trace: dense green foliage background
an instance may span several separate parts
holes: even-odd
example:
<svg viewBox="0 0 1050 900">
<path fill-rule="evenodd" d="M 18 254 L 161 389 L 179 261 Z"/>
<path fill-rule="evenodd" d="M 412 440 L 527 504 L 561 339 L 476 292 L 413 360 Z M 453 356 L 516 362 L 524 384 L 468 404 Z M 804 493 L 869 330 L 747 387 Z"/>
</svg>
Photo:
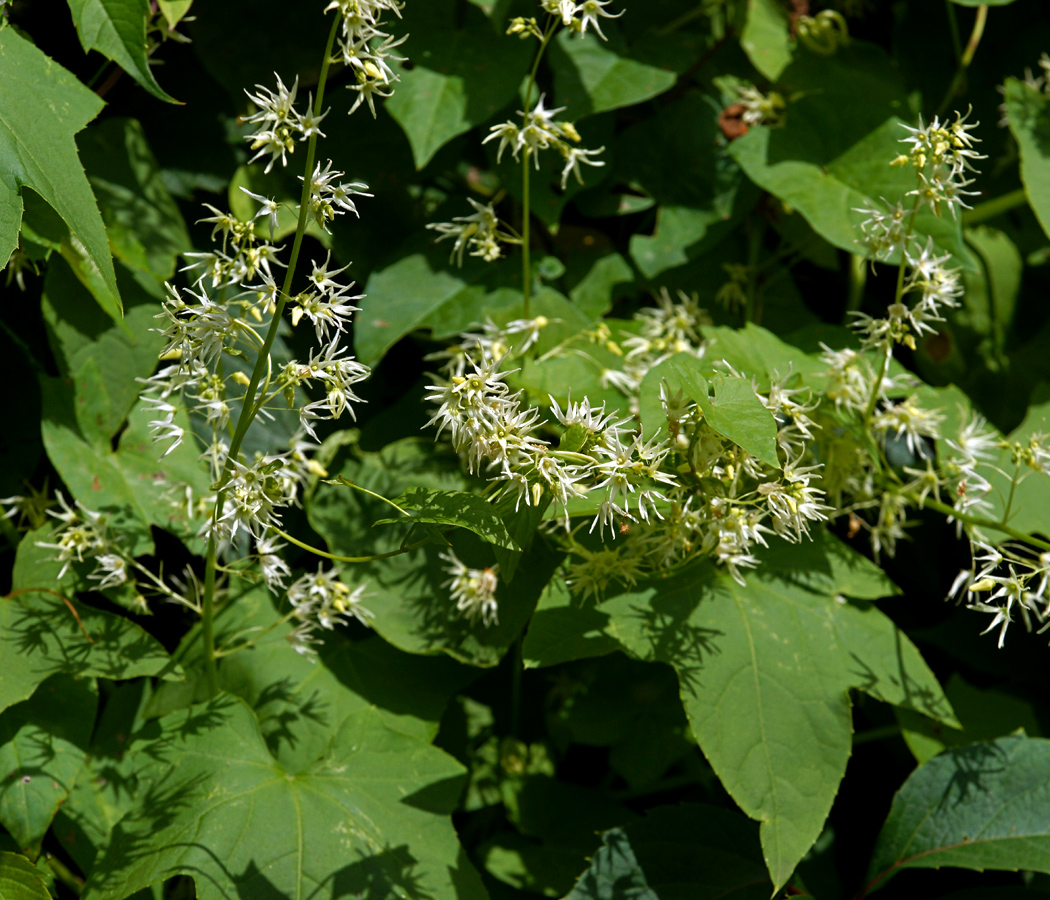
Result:
<svg viewBox="0 0 1050 900">
<path fill-rule="evenodd" d="M 941 514 L 916 510 L 909 540 L 878 561 L 845 518 L 797 546 L 776 542 L 743 587 L 706 562 L 673 580 L 617 587 L 600 603 L 578 604 L 556 574 L 563 561 L 555 544 L 503 508 L 494 523 L 465 513 L 453 544 L 473 566 L 501 562 L 500 623 L 490 630 L 451 616 L 437 547 L 363 565 L 374 629 L 352 621 L 327 638 L 316 663 L 291 653 L 281 624 L 251 649 L 221 659 L 217 697 L 204 684 L 198 619 L 185 608 L 93 586 L 75 566 L 63 574 L 43 547 L 50 521 L 0 520 L 0 898 L 283 898 L 762 898 L 776 892 L 840 900 L 876 890 L 987 900 L 1050 892 L 1050 705 L 1047 637 L 1014 626 L 1000 651 L 981 617 L 944 599 L 969 553 Z M 983 161 L 971 212 L 918 225 L 964 270 L 966 297 L 937 332 L 896 356 L 946 408 L 968 403 L 1003 433 L 1022 438 L 1045 428 L 1050 389 L 1050 95 L 1023 77 L 1050 47 L 1050 13 L 1039 0 L 978 4 L 960 1 L 615 0 L 605 42 L 559 34 L 539 70 L 538 84 L 606 162 L 560 189 L 560 163 L 545 160 L 531 182 L 535 308 L 555 323 L 540 354 L 602 320 L 622 331 L 660 288 L 697 293 L 724 358 L 760 382 L 781 365 L 810 376 L 821 344 L 853 347 L 848 310 L 880 315 L 894 298 L 895 267 L 865 267 L 854 208 L 909 190 L 912 173 L 890 167 L 904 123 L 972 105 Z M 149 330 L 185 253 L 209 245 L 202 202 L 249 219 L 256 212 L 239 187 L 287 201 L 298 195 L 301 151 L 271 175 L 247 166 L 244 88 L 299 76 L 302 92 L 316 84 L 327 27 L 320 8 L 271 1 L 15 0 L 0 31 L 0 261 L 16 251 L 0 296 L 0 496 L 63 493 L 95 509 L 115 509 L 143 565 L 156 572 L 202 571 L 199 520 L 170 506 L 170 483 L 210 487 L 190 441 L 159 463 L 136 382 L 154 373 L 164 340 Z M 346 265 L 367 296 L 352 328 L 355 354 L 373 369 L 355 427 L 320 431 L 324 469 L 392 499 L 412 486 L 477 493 L 483 487 L 425 427 L 425 357 L 486 316 L 509 319 L 522 303 L 519 259 L 456 266 L 425 226 L 497 197 L 507 219 L 521 215 L 521 170 L 481 137 L 516 112 L 534 46 L 504 32 L 511 16 L 540 14 L 530 0 L 408 0 L 394 33 L 408 33 L 397 92 L 377 112 L 348 115 L 347 71 L 332 70 L 326 152 L 373 193 L 357 219 L 307 231 L 306 248 Z M 352 556 L 397 550 L 405 533 L 372 526 L 390 512 L 380 501 L 314 480 L 283 526 L 305 544 Z M 557 357 L 525 369 L 515 384 L 533 395 L 624 402 L 585 365 Z M 265 588 L 234 576 L 216 622 L 219 642 L 274 625 L 279 615 Z M 789 101 L 783 127 L 732 131 L 737 83 L 774 89 Z M 798 16 L 827 8 L 844 13 L 851 40 L 825 54 L 795 37 Z M 1050 539 L 1050 474 L 1028 479 L 1014 527 Z M 280 420 L 252 432 L 260 450 L 294 430 Z M 969 67 L 958 64 L 976 17 L 988 20 Z M 739 267 L 748 270 L 744 308 L 724 302 Z M 301 332 L 286 331 L 279 351 L 303 355 Z M 152 42 L 174 23 L 190 42 Z M 296 572 L 317 566 L 307 552 L 288 557 Z M 280 221 L 278 243 L 296 230 L 292 217 Z"/>
</svg>

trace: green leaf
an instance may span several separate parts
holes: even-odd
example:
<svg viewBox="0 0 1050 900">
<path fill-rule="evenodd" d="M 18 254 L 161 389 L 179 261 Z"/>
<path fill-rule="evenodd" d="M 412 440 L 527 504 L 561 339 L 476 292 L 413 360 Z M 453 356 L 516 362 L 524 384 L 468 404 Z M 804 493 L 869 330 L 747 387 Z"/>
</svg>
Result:
<svg viewBox="0 0 1050 900">
<path fill-rule="evenodd" d="M 919 764 L 925 763 L 947 748 L 952 748 L 1005 736 L 1022 728 L 1029 736 L 1042 736 L 1042 731 L 1032 704 L 1003 691 L 992 689 L 981 689 L 970 684 L 957 672 L 952 674 L 945 687 L 945 694 L 959 720 L 962 730 L 951 729 L 909 710 L 897 709 L 896 713 L 905 740 Z"/>
<path fill-rule="evenodd" d="M 545 542 L 539 539 L 527 555 L 512 586 L 502 576 L 497 592 L 498 624 L 488 628 L 460 617 L 449 595 L 447 564 L 439 555 L 442 548 L 435 543 L 391 558 L 354 566 L 345 575 L 368 583 L 368 608 L 376 615 L 372 622 L 377 632 L 400 649 L 413 653 L 445 652 L 462 661 L 485 666 L 496 665 L 526 623 L 536 601 L 558 560 Z M 425 440 L 408 439 L 392 443 L 376 454 L 347 450 L 328 465 L 329 472 L 386 497 L 396 496 L 411 486 L 440 490 L 462 490 L 467 486 L 456 458 Z M 386 516 L 389 506 L 361 492 L 321 485 L 307 506 L 311 526 L 324 537 L 333 553 L 349 556 L 371 555 L 398 550 L 402 539 L 390 529 L 371 529 L 371 523 Z M 468 566 L 480 568 L 494 565 L 494 548 L 465 530 L 450 535 L 454 552 Z"/>
<path fill-rule="evenodd" d="M 670 362 L 671 371 L 678 376 L 678 385 L 670 385 L 672 392 L 680 387 L 703 411 L 704 419 L 712 429 L 762 461 L 776 468 L 780 468 L 776 442 L 777 427 L 775 418 L 757 397 L 749 379 L 743 376 L 726 376 L 716 373 L 713 378 L 714 394 L 712 398 L 706 379 L 697 371 L 696 360 L 684 354 L 680 354 Z"/>
<path fill-rule="evenodd" d="M 860 248 L 859 223 L 868 217 L 854 210 L 886 200 L 892 206 L 917 184 L 912 168 L 889 165 L 903 150 L 899 140 L 907 134 L 897 116 L 909 117 L 901 78 L 881 48 L 855 40 L 829 58 L 803 53 L 784 73 L 777 90 L 791 97 L 783 128 L 756 127 L 729 145 L 729 152 L 753 182 L 801 214 L 817 233 L 834 245 L 855 254 Z M 962 239 L 959 220 L 924 210 L 916 218 L 916 233 L 923 240 L 930 235 L 939 249 L 953 253 L 956 263 L 971 267 Z"/>
<path fill-rule="evenodd" d="M 575 642 L 597 649 L 614 642 L 637 658 L 670 663 L 678 674 L 681 696 L 695 738 L 728 792 L 747 815 L 761 822 L 762 849 L 774 883 L 782 886 L 821 831 L 844 771 L 852 743 L 848 691 L 855 688 L 891 703 L 914 709 L 953 726 L 957 724 L 936 680 L 909 639 L 877 608 L 842 596 L 877 597 L 893 591 L 877 567 L 822 531 L 811 542 L 793 545 L 780 541 L 766 552 L 744 588 L 718 567 L 702 562 L 666 581 L 658 581 L 612 597 L 596 608 L 573 606 L 567 594 L 561 607 L 550 601 L 535 613 L 522 653 L 531 664 L 559 661 L 540 657 L 545 649 L 563 652 Z M 555 617 L 561 640 L 551 641 L 552 626 L 542 620 Z"/>
<path fill-rule="evenodd" d="M 0 900 L 52 900 L 40 873 L 30 862 L 20 855 L 0 850 Z"/>
<path fill-rule="evenodd" d="M 99 286 L 93 293 L 107 314 L 119 321 L 122 309 L 104 226 L 89 183 L 78 158 L 73 136 L 102 110 L 102 100 L 16 32 L 13 27 L 0 28 L 0 81 L 4 86 L 4 109 L 0 121 L 0 263 L 6 264 L 17 243 L 23 208 L 22 188 L 31 188 L 59 215 L 82 249 L 83 268 Z M 49 116 L 40 116 L 41 103 L 47 103 Z"/>
<path fill-rule="evenodd" d="M 97 364 L 92 358 L 79 368 L 72 386 L 63 379 L 46 379 L 43 383 L 43 441 L 49 457 L 74 498 L 92 510 L 107 512 L 134 542 L 128 549 L 136 553 L 147 552 L 152 546 L 149 526 L 159 525 L 193 545 L 201 522 L 187 518 L 184 504 L 180 502 L 187 484 L 198 497 L 207 495 L 210 483 L 190 436 L 164 459 L 160 459 L 163 449 L 153 444 L 148 424 L 153 415 L 140 399 L 131 410 L 116 450 L 112 449 L 108 427 L 114 421 L 113 406 Z M 190 422 L 182 410 L 174 421 L 190 432 Z"/>
<path fill-rule="evenodd" d="M 0 822 L 23 849 L 36 850 L 60 806 L 67 797 L 84 762 L 96 714 L 97 690 L 92 679 L 57 674 L 48 678 L 38 687 L 31 698 L 7 709 L 0 716 Z"/>
<path fill-rule="evenodd" d="M 741 46 L 756 69 L 768 80 L 775 82 L 791 61 L 792 52 L 788 18 L 783 7 L 774 0 L 748 0 L 746 21 L 740 39 Z"/>
<path fill-rule="evenodd" d="M 987 0 L 987 2 L 982 2 L 982 0 L 950 0 L 957 5 L 968 7 L 977 7 L 982 5 L 991 6 L 1003 6 L 1011 4 L 1015 0 Z"/>
<path fill-rule="evenodd" d="M 116 685 L 107 685 L 99 719 L 92 735 L 87 757 L 66 799 L 54 820 L 52 832 L 83 872 L 89 872 L 93 866 L 99 848 L 106 842 L 114 825 L 132 808 L 139 785 L 136 770 L 138 760 L 126 753 L 128 740 L 143 723 L 139 712 L 144 698 L 152 690 L 144 678 Z"/>
<path fill-rule="evenodd" d="M 372 274 L 367 283 L 361 309 L 355 321 L 355 351 L 364 364 L 374 366 L 397 341 L 426 322 L 438 310 L 460 308 L 474 300 L 473 309 L 481 305 L 476 302 L 485 297 L 484 289 L 470 283 L 483 274 L 478 266 L 466 267 L 462 270 L 444 270 L 436 266 L 430 254 L 415 253 L 404 257 L 386 268 Z M 470 325 L 469 319 L 462 324 Z"/>
<path fill-rule="evenodd" d="M 674 72 L 632 59 L 618 51 L 624 49 L 602 41 L 594 34 L 575 35 L 567 28 L 558 34 L 551 48 L 550 62 L 554 71 L 556 105 L 567 107 L 564 118 L 571 121 L 586 115 L 637 104 L 663 93 L 675 84 L 677 77 Z"/>
<path fill-rule="evenodd" d="M 789 372 L 803 376 L 809 384 L 826 369 L 826 364 L 783 340 L 769 330 L 749 322 L 741 329 L 723 327 L 703 327 L 705 346 L 704 361 L 725 360 L 736 369 L 756 379 L 760 390 L 766 389 L 774 378 L 786 378 Z"/>
<path fill-rule="evenodd" d="M 609 311 L 613 302 L 613 292 L 617 285 L 634 281 L 634 273 L 621 255 L 614 251 L 596 259 L 576 285 L 570 290 L 570 298 L 585 314 L 593 318 L 599 318 Z"/>
<path fill-rule="evenodd" d="M 1020 158 L 1020 173 L 1027 198 L 1045 233 L 1050 236 L 1050 98 L 1040 90 L 1014 78 L 1007 78 L 1004 85 L 1005 108 L 1011 132 L 1017 142 Z"/>
<path fill-rule="evenodd" d="M 365 708 L 346 718 L 323 756 L 302 770 L 289 770 L 270 754 L 254 714 L 244 701 L 221 694 L 209 703 L 176 713 L 145 726 L 127 752 L 139 755 L 149 787 L 115 829 L 86 886 L 84 900 L 117 900 L 176 873 L 192 875 L 201 900 L 216 900 L 231 896 L 279 896 L 299 900 L 311 896 L 361 893 L 378 897 L 423 894 L 438 899 L 481 900 L 486 894 L 462 851 L 448 815 L 456 804 L 464 769 L 440 750 L 389 729 L 377 712 Z"/>
<path fill-rule="evenodd" d="M 135 119 L 109 118 L 90 126 L 77 140 L 80 156 L 100 206 L 113 254 L 139 277 L 143 287 L 159 298 L 165 295 L 161 284 L 174 276 L 178 256 L 191 248 L 186 225 L 175 201 L 164 184 L 159 165 L 148 144 L 141 125 Z"/>
<path fill-rule="evenodd" d="M 510 102 L 527 71 L 532 49 L 527 43 L 512 37 L 494 38 L 491 25 L 479 10 L 470 6 L 462 11 L 463 27 L 456 29 L 445 27 L 416 27 L 411 7 L 404 13 L 404 27 L 412 36 L 412 69 L 401 72 L 396 92 L 385 104 L 387 111 L 401 126 L 409 140 L 417 169 L 422 169 L 445 143 L 488 119 Z M 431 18 L 434 14 L 427 10 L 424 15 Z"/>
<path fill-rule="evenodd" d="M 650 810 L 644 819 L 603 834 L 603 846 L 595 855 L 590 869 L 582 876 L 566 900 L 717 900 L 730 896 L 736 900 L 766 900 L 773 891 L 767 878 L 753 824 L 734 812 L 701 804 L 682 804 L 677 806 L 663 806 Z"/>
<path fill-rule="evenodd" d="M 88 292 L 63 260 L 53 258 L 48 266 L 41 303 L 49 344 L 62 377 L 82 383 L 90 381 L 94 389 L 90 392 L 82 390 L 77 408 L 83 420 L 87 412 L 95 417 L 82 430 L 108 441 L 121 427 L 138 396 L 141 386 L 136 379 L 149 377 L 156 368 L 158 355 L 165 344 L 163 337 L 151 330 L 157 327 L 156 316 L 161 306 L 121 269 L 120 279 L 126 299 L 123 327 L 118 327 L 93 304 Z"/>
<path fill-rule="evenodd" d="M 170 30 L 174 30 L 182 19 L 186 16 L 192 4 L 193 0 L 158 0 L 158 5 L 167 23 Z"/>
<path fill-rule="evenodd" d="M 580 878 L 565 900 L 659 900 L 658 896 L 650 889 L 644 873 L 638 863 L 628 838 L 622 829 L 617 828 L 602 834 L 603 845 L 594 855 L 590 868 Z"/>
<path fill-rule="evenodd" d="M 1019 735 L 960 748 L 939 755 L 912 773 L 896 795 L 877 841 L 868 875 L 869 884 L 880 887 L 901 869 L 955 867 L 977 870 L 1031 870 L 1050 873 L 1050 741 Z"/>
<path fill-rule="evenodd" d="M 731 233 L 759 198 L 760 192 L 745 178 L 735 160 L 725 152 L 719 124 L 720 105 L 714 99 L 694 91 L 660 109 L 657 113 L 618 134 L 612 162 L 611 182 L 628 184 L 651 195 L 660 204 L 653 235 L 634 233 L 630 240 L 630 256 L 646 278 L 652 279 L 664 271 L 695 259 Z"/>
<path fill-rule="evenodd" d="M 1013 241 L 1002 231 L 984 225 L 965 230 L 965 239 L 969 247 L 975 251 L 979 264 L 978 271 L 964 275 L 965 291 L 962 308 L 947 313 L 957 343 L 970 359 L 978 358 L 988 368 L 994 371 L 1009 365 L 1007 351 L 1020 291 L 1024 265 L 1021 255 Z"/>
<path fill-rule="evenodd" d="M 156 640 L 131 621 L 80 603 L 74 604 L 75 614 L 59 596 L 48 591 L 63 590 L 58 575 L 60 566 L 48 559 L 54 551 L 36 546 L 38 541 L 47 541 L 51 529 L 45 528 L 27 534 L 19 545 L 14 568 L 12 593 L 0 598 L 0 669 L 5 675 L 0 681 L 0 711 L 30 697 L 39 685 L 52 674 L 63 673 L 76 676 L 124 679 L 147 675 L 176 679 L 181 677 L 181 672 Z"/>
<path fill-rule="evenodd" d="M 695 747 L 678 692 L 677 677 L 669 666 L 632 660 L 619 652 L 603 658 L 577 664 L 566 671 L 560 708 L 549 716 L 550 735 L 561 744 L 561 734 L 576 744 L 609 747 L 609 765 L 625 779 L 631 789 L 640 789 L 653 783 Z"/>
<path fill-rule="evenodd" d="M 81 45 L 86 53 L 94 49 L 117 64 L 151 94 L 161 100 L 172 103 L 178 102 L 159 87 L 152 73 L 147 52 L 146 25 L 151 12 L 147 0 L 67 0 Z"/>
<path fill-rule="evenodd" d="M 220 688 L 245 700 L 252 707 L 271 753 L 288 769 L 301 770 L 321 756 L 343 719 L 368 707 L 377 710 L 389 728 L 427 743 L 433 740 L 450 697 L 476 677 L 476 671 L 445 657 L 412 656 L 398 651 L 377 636 L 351 641 L 338 632 L 326 633 L 317 659 L 308 659 L 292 651 L 288 639 L 292 626 L 281 622 L 265 587 L 259 586 L 243 592 L 238 585 L 233 601 L 223 606 L 216 618 L 216 639 L 219 646 L 236 645 L 257 633 L 264 636 L 251 648 L 224 656 L 219 667 Z M 206 679 L 197 676 L 196 681 L 162 686 L 149 702 L 144 713 L 152 718 L 190 705 L 199 689 L 207 690 Z M 199 629 L 194 628 L 183 640 L 176 657 L 201 676 L 201 647 Z"/>
<path fill-rule="evenodd" d="M 505 525 L 492 504 L 477 495 L 461 491 L 445 491 L 413 486 L 408 488 L 393 501 L 399 506 L 412 512 L 408 518 L 390 518 L 377 521 L 375 525 L 400 523 L 404 522 L 449 525 L 467 529 L 490 543 L 509 549 L 519 549 L 508 533 Z"/>
</svg>

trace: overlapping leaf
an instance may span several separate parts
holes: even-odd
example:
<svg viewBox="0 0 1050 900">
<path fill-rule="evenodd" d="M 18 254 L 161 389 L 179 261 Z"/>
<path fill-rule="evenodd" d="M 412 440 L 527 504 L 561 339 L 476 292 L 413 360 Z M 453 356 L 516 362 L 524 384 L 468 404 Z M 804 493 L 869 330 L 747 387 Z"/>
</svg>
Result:
<svg viewBox="0 0 1050 900">
<path fill-rule="evenodd" d="M 737 814 L 720 808 L 695 804 L 655 807 L 644 819 L 603 835 L 603 847 L 595 853 L 590 869 L 583 874 L 566 900 L 718 900 L 727 896 L 740 900 L 766 900 L 773 888 L 764 869 L 761 850 L 753 824 Z"/>
<path fill-rule="evenodd" d="M 14 569 L 12 593 L 0 600 L 0 710 L 30 697 L 39 684 L 56 673 L 122 679 L 147 675 L 178 679 L 182 673 L 158 642 L 129 620 L 77 602 L 72 609 L 54 592 L 63 590 L 58 575 L 59 565 L 49 560 L 54 551 L 37 546 L 37 542 L 48 540 L 50 528 L 26 534 L 20 543 Z"/>
<path fill-rule="evenodd" d="M 460 28 L 448 28 L 450 15 L 435 15 L 436 10 L 424 10 L 418 23 L 411 7 L 405 13 L 405 27 L 413 36 L 412 68 L 401 73 L 397 90 L 385 107 L 402 127 L 411 144 L 416 167 L 422 169 L 445 143 L 491 117 L 512 99 L 527 69 L 531 47 L 513 37 L 496 38 L 489 23 L 480 11 L 467 7 Z"/>
<path fill-rule="evenodd" d="M 829 536 L 796 547 L 782 544 L 767 554 L 744 588 L 710 564 L 697 565 L 673 579 L 617 594 L 596 608 L 576 608 L 567 594 L 548 593 L 536 614 L 522 650 L 528 665 L 545 665 L 570 657 L 622 647 L 637 657 L 669 662 L 678 672 L 682 698 L 695 737 L 727 790 L 745 813 L 760 821 L 764 857 L 775 884 L 783 884 L 820 832 L 844 772 L 852 742 L 848 690 L 859 689 L 889 703 L 906 707 L 953 725 L 957 724 L 936 680 L 911 642 L 873 605 L 844 598 L 872 599 L 893 593 L 893 587 L 875 566 Z"/>
<path fill-rule="evenodd" d="M 480 665 L 495 665 L 529 618 L 534 605 L 557 560 L 544 541 L 536 541 L 512 586 L 502 580 L 497 596 L 499 623 L 487 629 L 480 621 L 472 623 L 460 616 L 449 596 L 447 564 L 441 557 L 442 547 L 435 543 L 386 559 L 355 566 L 346 576 L 368 583 L 368 606 L 375 615 L 374 628 L 395 646 L 413 653 L 446 651 L 458 659 Z M 383 496 L 394 497 L 411 485 L 442 490 L 467 487 L 456 462 L 425 439 L 391 443 L 379 453 L 346 452 L 329 467 L 329 471 Z M 399 550 L 402 538 L 390 528 L 372 529 L 370 524 L 387 516 L 390 506 L 350 487 L 320 486 L 307 507 L 312 526 L 325 538 L 332 552 L 345 556 L 373 555 Z M 450 536 L 455 553 L 470 567 L 486 567 L 496 563 L 492 546 L 463 531 Z"/>
<path fill-rule="evenodd" d="M 97 694 L 93 679 L 56 674 L 42 683 L 30 699 L 7 709 L 0 716 L 0 821 L 21 847 L 35 851 L 51 823 L 59 807 L 67 797 L 83 765 L 95 719 Z"/>
</svg>

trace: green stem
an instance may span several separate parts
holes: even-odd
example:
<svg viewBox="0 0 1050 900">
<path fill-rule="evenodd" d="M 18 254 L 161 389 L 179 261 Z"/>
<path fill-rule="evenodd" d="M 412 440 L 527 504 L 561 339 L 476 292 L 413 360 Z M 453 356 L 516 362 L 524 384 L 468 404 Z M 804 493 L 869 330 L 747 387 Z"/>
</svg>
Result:
<svg viewBox="0 0 1050 900">
<path fill-rule="evenodd" d="M 939 116 L 944 115 L 952 101 L 957 95 L 961 87 L 967 71 L 983 35 L 987 19 L 988 5 L 980 5 L 977 9 L 974 25 L 968 42 L 960 58 L 959 63 L 952 81 L 936 113 Z"/>
<path fill-rule="evenodd" d="M 334 561 L 354 563 L 361 563 L 384 559 L 410 552 L 431 542 L 430 538 L 423 539 L 400 549 L 379 554 L 357 557 L 346 557 L 333 554 L 315 548 L 295 538 L 270 524 L 268 528 L 283 539 L 300 548 L 320 557 Z"/>
<path fill-rule="evenodd" d="M 1040 539 L 1011 527 L 1004 523 L 960 512 L 948 505 L 932 499 L 926 499 L 924 506 L 951 517 L 966 524 L 993 529 L 1008 535 L 1018 540 L 1044 550 L 1050 550 L 1050 542 Z"/>
<path fill-rule="evenodd" d="M 970 210 L 964 210 L 962 214 L 962 223 L 968 226 L 977 224 L 996 217 L 1013 209 L 1026 205 L 1028 201 L 1025 190 L 1021 188 L 979 204 Z"/>
<path fill-rule="evenodd" d="M 83 878 L 78 877 L 60 860 L 52 854 L 46 853 L 46 863 L 51 870 L 55 877 L 78 897 L 82 895 L 85 883 Z"/>
<path fill-rule="evenodd" d="M 911 213 L 908 228 L 901 246 L 901 261 L 898 268 L 894 304 L 900 304 L 904 294 L 904 285 L 907 259 L 905 252 L 906 247 L 914 232 L 915 221 L 921 202 L 921 195 L 917 195 Z M 892 338 L 888 340 L 880 374 L 873 384 L 870 398 L 865 411 L 864 420 L 865 425 L 869 424 L 876 408 L 883 384 L 888 372 L 893 353 L 893 342 Z"/>
<path fill-rule="evenodd" d="M 530 152 L 527 147 L 523 154 L 523 205 L 522 238 L 522 265 L 523 317 L 527 320 L 530 316 L 531 281 L 530 238 Z"/>
<path fill-rule="evenodd" d="M 524 632 L 522 632 L 514 642 L 512 649 L 511 716 L 511 732 L 512 736 L 520 738 L 520 724 L 523 666 L 523 646 Z"/>
<path fill-rule="evenodd" d="M 527 319 L 530 315 L 531 283 L 530 236 L 531 197 L 530 192 L 530 149 L 526 147 L 523 154 L 523 202 L 521 242 L 522 250 L 523 280 L 522 286 L 523 294 L 523 317 Z M 530 71 L 524 98 L 524 107 L 526 115 L 531 111 L 531 97 L 535 83 L 539 65 L 557 25 L 557 18 L 548 17 L 540 47 L 537 52 Z"/>
<path fill-rule="evenodd" d="M 846 309 L 847 313 L 859 310 L 862 304 L 866 283 L 868 270 L 867 259 L 863 254 L 852 254 L 850 260 L 849 290 Z"/>
<path fill-rule="evenodd" d="M 957 60 L 961 57 L 962 49 L 955 8 L 955 4 L 950 0 L 945 0 L 950 34 L 954 55 Z"/>
<path fill-rule="evenodd" d="M 218 690 L 214 640 L 214 604 L 217 549 L 215 535 L 224 505 L 227 484 L 244 438 L 257 410 L 253 404 L 262 374 L 269 369 L 269 357 L 289 295 L 309 213 L 310 187 L 318 136 L 314 133 L 308 141 L 298 223 L 290 259 L 280 295 L 265 339 L 257 357 L 243 400 L 231 444 L 219 480 L 208 543 L 205 584 L 202 606 L 202 630 L 206 677 L 210 693 L 214 695 Z M 328 38 L 317 88 L 314 113 L 317 117 L 321 114 L 325 87 L 334 44 L 341 18 L 337 11 Z"/>
<path fill-rule="evenodd" d="M 373 497 L 389 505 L 403 515 L 409 516 L 409 513 L 395 502 L 381 495 L 340 476 L 339 478 L 330 480 L 325 480 L 324 483 L 335 486 L 346 486 Z"/>
</svg>

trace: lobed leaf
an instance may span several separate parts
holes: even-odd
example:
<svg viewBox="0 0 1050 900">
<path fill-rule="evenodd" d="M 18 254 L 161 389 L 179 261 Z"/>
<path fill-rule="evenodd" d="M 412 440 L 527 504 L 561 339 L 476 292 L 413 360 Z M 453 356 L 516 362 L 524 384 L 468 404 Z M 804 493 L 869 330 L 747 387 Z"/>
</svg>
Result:
<svg viewBox="0 0 1050 900">
<path fill-rule="evenodd" d="M 295 900 L 360 893 L 381 897 L 420 893 L 438 900 L 485 898 L 484 888 L 461 850 L 448 814 L 455 806 L 464 771 L 452 758 L 424 743 L 389 729 L 375 710 L 363 709 L 345 718 L 324 755 L 304 769 L 288 769 L 270 754 L 255 716 L 244 701 L 222 693 L 211 702 L 169 715 L 145 727 L 128 750 L 144 759 L 141 771 L 149 783 L 131 811 L 117 824 L 90 877 L 83 896 L 87 900 L 119 900 L 172 874 L 183 873 L 193 876 L 200 900 L 216 900 L 229 896 L 280 896 Z"/>
<path fill-rule="evenodd" d="M 62 599 L 49 591 L 62 590 L 58 574 L 60 566 L 48 559 L 54 551 L 37 546 L 37 541 L 47 541 L 50 528 L 27 533 L 19 545 L 14 568 L 12 593 L 0 598 L 0 669 L 5 675 L 0 681 L 0 710 L 27 699 L 45 679 L 59 672 L 74 676 L 125 679 L 147 675 L 173 679 L 181 678 L 181 671 L 156 640 L 131 621 L 80 603 L 74 604 L 75 614 Z"/>
<path fill-rule="evenodd" d="M 147 53 L 146 26 L 150 13 L 149 0 L 67 0 L 81 45 L 86 53 L 94 49 L 117 64 L 151 94 L 161 100 L 172 103 L 178 102 L 162 90 L 152 74 Z"/>
<path fill-rule="evenodd" d="M 79 158 L 73 136 L 98 114 L 104 106 L 102 100 L 10 27 L 0 29 L 0 181 L 0 263 L 6 264 L 17 243 L 23 212 L 23 187 L 33 189 L 59 216 L 76 242 L 67 251 L 80 265 L 97 301 L 106 313 L 119 322 L 123 310 L 103 222 Z M 40 104 L 47 103 L 49 115 L 40 115 Z"/>
</svg>

